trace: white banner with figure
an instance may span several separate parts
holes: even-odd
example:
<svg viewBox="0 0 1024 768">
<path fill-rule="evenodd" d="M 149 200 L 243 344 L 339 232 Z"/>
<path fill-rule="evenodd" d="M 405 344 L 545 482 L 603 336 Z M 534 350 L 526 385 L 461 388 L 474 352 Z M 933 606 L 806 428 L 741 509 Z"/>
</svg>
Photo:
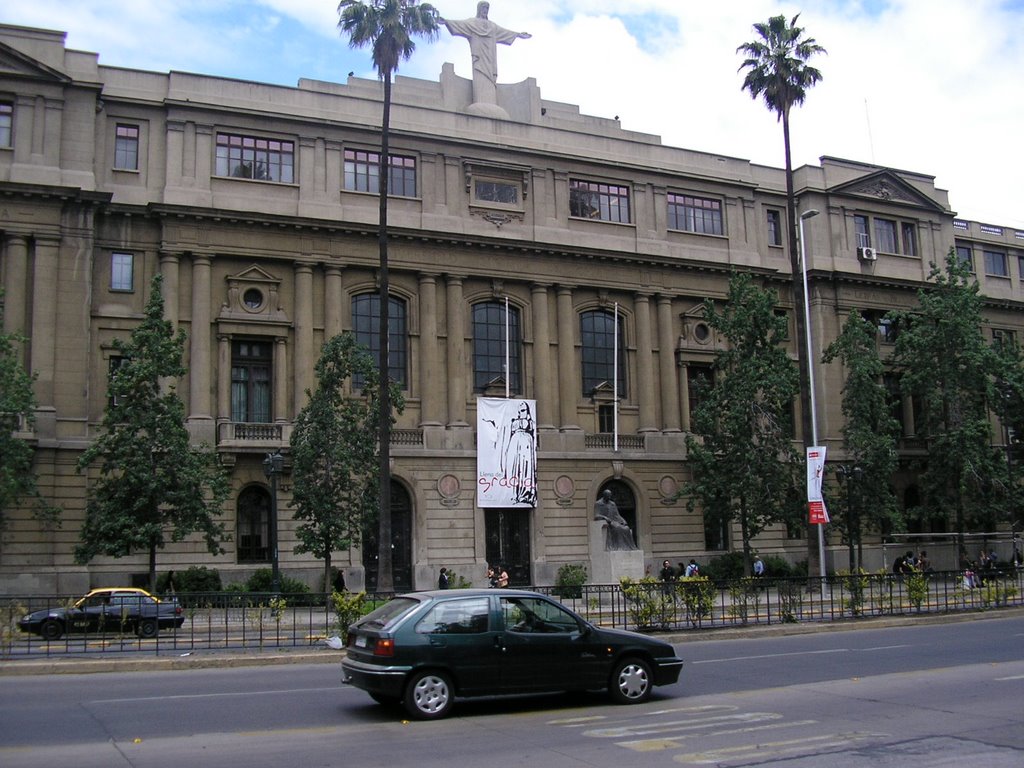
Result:
<svg viewBox="0 0 1024 768">
<path fill-rule="evenodd" d="M 536 422 L 536 401 L 525 399 L 477 398 L 477 413 L 478 456 L 477 463 L 477 505 L 482 508 L 509 507 L 535 507 L 537 499 L 536 453 L 537 449 Z"/>
<path fill-rule="evenodd" d="M 825 464 L 826 446 L 816 446 L 806 448 L 807 466 L 807 492 L 809 519 L 809 524 L 829 524 L 830 518 L 822 494 L 822 484 Z"/>
</svg>

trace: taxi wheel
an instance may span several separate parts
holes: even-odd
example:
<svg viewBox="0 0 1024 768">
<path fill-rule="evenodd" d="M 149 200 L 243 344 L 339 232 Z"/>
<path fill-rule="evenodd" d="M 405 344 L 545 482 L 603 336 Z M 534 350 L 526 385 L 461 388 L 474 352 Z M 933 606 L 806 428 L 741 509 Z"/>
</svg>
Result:
<svg viewBox="0 0 1024 768">
<path fill-rule="evenodd" d="M 649 663 L 639 658 L 629 658 L 623 660 L 615 667 L 610 681 L 609 690 L 612 698 L 616 703 L 625 704 L 640 703 L 649 699 L 652 691 L 652 672 Z"/>
<path fill-rule="evenodd" d="M 415 673 L 408 681 L 404 698 L 404 704 L 407 711 L 413 718 L 423 720 L 441 719 L 448 714 L 453 704 L 454 694 L 452 685 L 448 676 L 439 671 L 424 671 Z"/>
<path fill-rule="evenodd" d="M 40 636 L 47 641 L 58 641 L 63 634 L 63 627 L 60 621 L 50 619 L 43 622 L 40 628 Z"/>
<path fill-rule="evenodd" d="M 158 632 L 158 625 L 156 619 L 142 619 L 138 625 L 137 629 L 137 633 L 140 638 L 153 638 L 157 636 Z"/>
</svg>

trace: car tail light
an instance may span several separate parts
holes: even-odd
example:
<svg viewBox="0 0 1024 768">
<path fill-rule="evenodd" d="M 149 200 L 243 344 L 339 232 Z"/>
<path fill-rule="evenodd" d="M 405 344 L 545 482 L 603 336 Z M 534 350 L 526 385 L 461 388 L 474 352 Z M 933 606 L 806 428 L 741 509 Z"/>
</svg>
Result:
<svg viewBox="0 0 1024 768">
<path fill-rule="evenodd" d="M 376 642 L 374 648 L 374 656 L 390 657 L 394 655 L 395 647 L 393 638 L 379 638 Z"/>
<path fill-rule="evenodd" d="M 182 615 L 183 611 L 182 607 L 179 605 L 175 607 L 175 615 Z"/>
</svg>

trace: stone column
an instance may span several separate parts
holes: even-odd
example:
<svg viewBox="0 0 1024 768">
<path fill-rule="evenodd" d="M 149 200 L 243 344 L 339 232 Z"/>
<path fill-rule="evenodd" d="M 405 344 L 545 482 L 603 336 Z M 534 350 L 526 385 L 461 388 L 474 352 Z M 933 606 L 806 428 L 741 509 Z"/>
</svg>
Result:
<svg viewBox="0 0 1024 768">
<path fill-rule="evenodd" d="M 32 311 L 30 337 L 30 362 L 28 367 L 36 378 L 33 385 L 39 408 L 54 407 L 54 384 L 56 361 L 56 344 L 58 295 L 59 240 L 36 237 L 35 243 L 34 266 L 35 278 L 32 284 Z"/>
<path fill-rule="evenodd" d="M 555 379 L 555 370 L 551 358 L 548 301 L 548 285 L 535 283 L 532 287 L 533 341 L 533 393 L 537 403 L 537 421 L 539 429 L 554 429 L 555 396 L 551 386 Z"/>
<path fill-rule="evenodd" d="M 287 340 L 284 336 L 275 338 L 273 369 L 274 407 L 274 419 L 276 423 L 284 423 L 292 420 L 292 414 L 288 413 L 287 398 L 288 391 L 287 362 Z"/>
<path fill-rule="evenodd" d="M 217 341 L 218 345 L 218 368 L 216 413 L 218 422 L 227 422 L 231 420 L 231 380 L 232 376 L 231 339 L 226 335 L 218 335 Z"/>
<path fill-rule="evenodd" d="M 684 432 L 691 432 L 692 428 L 690 416 L 690 409 L 688 367 L 685 362 L 679 362 L 679 390 L 681 406 L 681 424 Z"/>
<path fill-rule="evenodd" d="M 325 299 L 324 303 L 325 309 L 325 342 L 342 332 L 342 267 L 332 265 L 325 267 Z"/>
<path fill-rule="evenodd" d="M 464 346 L 464 330 L 463 277 L 449 274 L 446 278 L 447 292 L 447 359 L 448 421 L 449 426 L 468 427 L 466 419 L 466 368 Z"/>
<path fill-rule="evenodd" d="M 211 327 L 211 257 L 203 255 L 194 255 L 192 275 L 192 318 L 190 338 L 190 358 L 189 365 L 190 397 L 189 420 L 211 420 Z"/>
<path fill-rule="evenodd" d="M 639 407 L 639 432 L 657 432 L 657 424 L 655 404 L 656 400 L 654 384 L 653 347 L 650 306 L 650 296 L 646 294 L 637 294 L 634 300 L 637 334 L 637 379 L 635 389 Z"/>
<path fill-rule="evenodd" d="M 659 295 L 658 303 L 659 362 L 662 416 L 662 427 L 665 432 L 680 432 L 680 417 L 674 344 L 676 338 L 673 325 L 672 300 L 671 296 Z"/>
<path fill-rule="evenodd" d="M 26 299 L 28 288 L 28 238 L 21 235 L 14 235 L 7 238 L 5 253 L 6 270 L 4 286 L 4 305 L 3 328 L 6 333 L 26 333 Z M 18 357 L 23 360 L 25 351 L 18 346 Z"/>
<path fill-rule="evenodd" d="M 315 376 L 314 372 L 315 360 L 313 334 L 313 266 L 306 263 L 297 263 L 294 267 L 295 284 L 294 295 L 294 318 L 295 342 L 293 379 L 294 383 L 294 410 L 293 415 L 297 416 L 306 402 L 306 390 L 315 387 Z M 285 368 L 278 369 L 275 365 L 274 376 L 285 376 Z"/>
<path fill-rule="evenodd" d="M 421 395 L 420 426 L 442 426 L 442 392 L 445 384 L 432 374 L 440 369 L 440 358 L 438 344 L 437 290 L 435 274 L 421 273 L 419 277 L 419 337 L 420 359 L 418 382 Z"/>
<path fill-rule="evenodd" d="M 179 280 L 180 262 L 179 255 L 166 252 L 161 252 L 159 256 L 160 266 L 160 271 L 163 277 L 164 318 L 170 321 L 176 332 L 179 321 Z"/>
<path fill-rule="evenodd" d="M 562 429 L 579 429 L 577 423 L 577 404 L 580 398 L 580 379 L 575 353 L 575 333 L 576 313 L 573 305 L 572 288 L 567 286 L 559 286 L 557 290 L 558 356 L 558 366 L 560 417 Z"/>
</svg>

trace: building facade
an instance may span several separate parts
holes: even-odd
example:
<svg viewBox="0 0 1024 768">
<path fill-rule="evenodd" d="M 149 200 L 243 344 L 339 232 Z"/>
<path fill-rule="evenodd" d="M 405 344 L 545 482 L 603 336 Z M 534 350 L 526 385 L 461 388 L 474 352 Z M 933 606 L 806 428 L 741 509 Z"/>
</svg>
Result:
<svg viewBox="0 0 1024 768">
<path fill-rule="evenodd" d="M 506 564 L 516 584 L 551 584 L 561 564 L 588 562 L 594 501 L 610 488 L 654 573 L 663 559 L 708 558 L 732 547 L 734 531 L 714 529 L 675 496 L 688 477 L 685 443 L 697 383 L 708 374 L 717 343 L 702 320 L 702 301 L 725 296 L 731 270 L 746 270 L 779 293 L 780 309 L 792 315 L 784 171 L 736 158 L 665 146 L 658 137 L 624 130 L 617 121 L 582 115 L 574 106 L 543 100 L 533 79 L 496 88 L 502 117 L 471 111 L 472 85 L 446 64 L 437 83 L 400 77 L 394 85 L 389 186 L 391 367 L 406 396 L 391 443 L 396 588 L 427 588 L 441 564 L 481 585 L 488 561 Z M 303 80 L 293 88 L 174 72 L 167 74 L 100 66 L 96 55 L 67 49 L 59 32 L 0 25 L 0 248 L 5 330 L 25 333 L 25 365 L 36 375 L 37 419 L 32 434 L 41 489 L 63 512 L 61 525 L 47 528 L 16 508 L 0 541 L 0 588 L 12 593 L 67 592 L 128 581 L 146 569 L 145 555 L 75 565 L 72 554 L 82 522 L 88 477 L 76 472 L 77 457 L 95 436 L 107 404 L 107 372 L 118 363 L 112 341 L 127 338 L 140 319 L 153 274 L 163 275 L 167 317 L 187 332 L 186 377 L 178 383 L 194 440 L 214 445 L 231 478 L 226 555 L 211 557 L 199 538 L 168 546 L 157 559 L 161 569 L 208 565 L 235 582 L 268 565 L 270 486 L 262 470 L 266 453 L 287 448 L 323 341 L 348 330 L 376 349 L 380 82 L 353 78 L 342 84 Z M 988 334 L 1020 333 L 1024 232 L 959 219 L 929 175 L 823 156 L 819 164 L 796 169 L 797 210 L 822 212 L 805 223 L 814 341 L 818 357 L 852 309 L 878 314 L 914 303 L 915 291 L 952 246 L 973 264 L 987 302 Z M 538 496 L 535 509 L 481 508 L 476 492 L 476 398 L 506 394 L 536 401 Z M 816 368 L 819 431 L 832 456 L 842 458 L 839 364 Z M 279 484 L 281 570 L 318 588 L 322 564 L 295 553 L 288 467 Z M 376 541 L 333 555 L 354 588 L 374 584 Z M 758 549 L 798 560 L 807 558 L 806 532 L 779 527 L 761 534 Z M 830 539 L 829 566 L 845 567 L 845 549 Z M 905 444 L 915 436 L 910 404 L 902 410 Z M 895 478 L 902 499 L 913 492 L 911 477 Z"/>
</svg>

